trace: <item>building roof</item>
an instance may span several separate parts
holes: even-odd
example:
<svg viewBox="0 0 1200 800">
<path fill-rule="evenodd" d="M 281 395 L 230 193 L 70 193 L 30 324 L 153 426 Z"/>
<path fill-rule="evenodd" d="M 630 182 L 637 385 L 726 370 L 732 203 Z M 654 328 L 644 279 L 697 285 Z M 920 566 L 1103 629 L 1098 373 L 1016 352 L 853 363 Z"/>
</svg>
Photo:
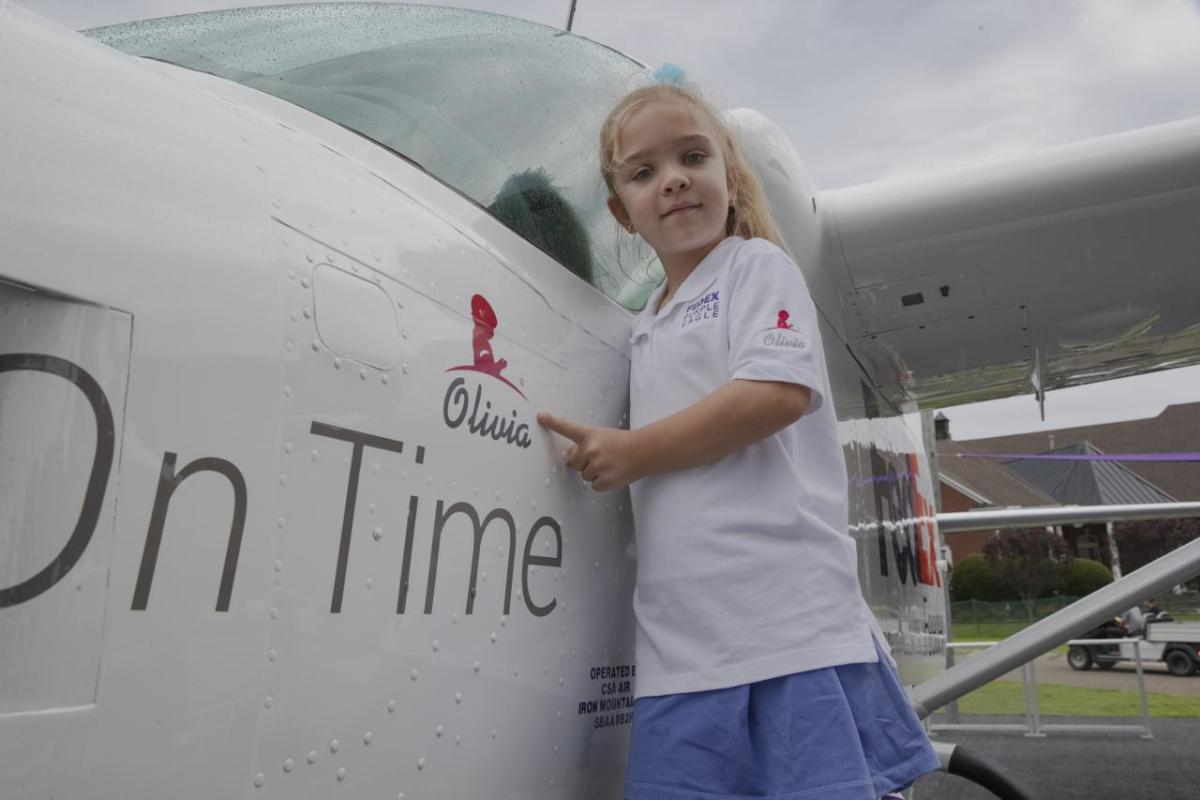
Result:
<svg viewBox="0 0 1200 800">
<path fill-rule="evenodd" d="M 950 439 L 937 440 L 936 466 L 939 477 L 980 502 L 980 506 L 1014 506 L 1033 507 L 1059 504 L 1054 497 L 1040 490 L 993 459 L 963 458 L 959 454 L 974 452 L 969 448 Z"/>
<path fill-rule="evenodd" d="M 972 451 L 983 453 L 1039 453 L 1064 445 L 1087 442 L 1105 453 L 1200 451 L 1200 402 L 1168 406 L 1158 417 L 1121 422 L 983 439 L 969 440 L 963 443 Z M 1200 462 L 1128 462 L 1123 465 L 1160 490 L 1181 501 L 1200 501 Z"/>
<path fill-rule="evenodd" d="M 1100 505 L 1174 502 L 1174 498 L 1120 463 L 1111 461 L 1018 459 L 1003 462 L 1004 466 L 1064 505 Z M 1048 454 L 1061 455 L 1103 455 L 1102 451 L 1086 441 L 1051 450 Z"/>
</svg>

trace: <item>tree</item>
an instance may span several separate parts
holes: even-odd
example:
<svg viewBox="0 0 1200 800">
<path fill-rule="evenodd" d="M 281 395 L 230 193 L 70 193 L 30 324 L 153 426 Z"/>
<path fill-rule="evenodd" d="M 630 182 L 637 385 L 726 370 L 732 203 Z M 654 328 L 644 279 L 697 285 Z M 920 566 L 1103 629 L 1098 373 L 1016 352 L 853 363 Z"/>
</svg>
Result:
<svg viewBox="0 0 1200 800">
<path fill-rule="evenodd" d="M 972 554 L 955 564 L 950 576 L 950 592 L 952 601 L 975 600 L 991 602 L 1000 599 L 1000 588 L 987 562 L 981 554 Z"/>
<path fill-rule="evenodd" d="M 1065 578 L 1064 594 L 1074 597 L 1082 597 L 1112 582 L 1113 578 L 1111 571 L 1102 563 L 1090 559 L 1078 558 L 1074 562 Z"/>
<path fill-rule="evenodd" d="M 1029 620 L 1033 620 L 1033 603 L 1035 599 L 1053 590 L 1061 589 L 1072 560 L 1069 549 L 1061 537 L 1043 528 L 1029 528 L 994 533 L 984 546 L 983 555 L 998 582 L 1021 598 L 1025 604 Z"/>
<path fill-rule="evenodd" d="M 1185 544 L 1200 537 L 1200 519 L 1185 519 L 1147 520 L 1115 523 L 1113 533 L 1119 553 L 1122 572 L 1127 574 Z"/>
</svg>

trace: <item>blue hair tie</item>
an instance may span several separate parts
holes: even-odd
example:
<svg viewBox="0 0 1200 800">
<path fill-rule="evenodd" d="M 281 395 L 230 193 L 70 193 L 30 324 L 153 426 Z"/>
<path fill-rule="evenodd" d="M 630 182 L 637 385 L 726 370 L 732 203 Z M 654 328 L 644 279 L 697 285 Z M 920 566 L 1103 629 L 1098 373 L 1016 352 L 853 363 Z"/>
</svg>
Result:
<svg viewBox="0 0 1200 800">
<path fill-rule="evenodd" d="M 652 73 L 652 78 L 655 83 L 682 87 L 687 83 L 685 71 L 675 64 L 665 63 Z"/>
</svg>

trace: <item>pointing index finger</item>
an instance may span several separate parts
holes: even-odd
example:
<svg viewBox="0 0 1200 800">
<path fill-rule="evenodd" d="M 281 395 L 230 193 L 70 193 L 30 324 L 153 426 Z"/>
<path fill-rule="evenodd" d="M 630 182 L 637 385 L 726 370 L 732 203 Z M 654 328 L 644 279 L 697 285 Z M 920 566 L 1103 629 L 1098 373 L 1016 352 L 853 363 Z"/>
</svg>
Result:
<svg viewBox="0 0 1200 800">
<path fill-rule="evenodd" d="M 572 422 L 564 418 L 556 417 L 547 412 L 543 411 L 538 413 L 537 418 L 539 423 L 548 429 L 565 437 L 577 443 L 581 441 L 585 432 L 585 427 Z"/>
</svg>

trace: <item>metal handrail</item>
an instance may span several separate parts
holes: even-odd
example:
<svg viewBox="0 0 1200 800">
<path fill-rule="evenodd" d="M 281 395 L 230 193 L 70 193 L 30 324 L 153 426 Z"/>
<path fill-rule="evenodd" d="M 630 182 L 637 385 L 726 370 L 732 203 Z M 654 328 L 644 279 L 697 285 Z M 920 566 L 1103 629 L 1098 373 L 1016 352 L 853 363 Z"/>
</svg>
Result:
<svg viewBox="0 0 1200 800">
<path fill-rule="evenodd" d="M 1044 737 L 1048 731 L 1091 731 L 1136 732 L 1144 738 L 1154 738 L 1151 729 L 1143 666 L 1140 649 L 1143 639 L 1130 637 L 1103 639 L 1073 639 L 1068 641 L 1067 645 L 1106 645 L 1133 644 L 1137 685 L 1142 711 L 1142 725 L 1096 723 L 1042 723 L 1037 694 L 1037 679 L 1032 659 L 1021 665 L 1025 707 L 1025 723 L 963 723 L 958 721 L 957 698 L 946 705 L 949 722 L 935 723 L 929 720 L 927 727 L 932 732 L 944 730 L 1009 731 L 1020 731 L 1029 737 Z M 1001 642 L 947 642 L 948 654 L 958 649 L 976 649 L 995 646 Z"/>
<path fill-rule="evenodd" d="M 1200 538 L 1171 552 L 1123 578 L 1098 590 L 1067 607 L 1014 634 L 979 656 L 950 668 L 915 687 L 911 695 L 914 710 L 920 718 L 927 717 L 932 711 L 1014 669 L 1108 619 L 1151 596 L 1157 595 L 1200 574 Z"/>
<path fill-rule="evenodd" d="M 1183 518 L 1200 516 L 1200 502 L 1174 502 L 1174 503 L 1028 507 L 938 513 L 936 517 L 938 528 L 942 533 L 1015 527 L 1092 523 L 1101 522 Z"/>
</svg>

